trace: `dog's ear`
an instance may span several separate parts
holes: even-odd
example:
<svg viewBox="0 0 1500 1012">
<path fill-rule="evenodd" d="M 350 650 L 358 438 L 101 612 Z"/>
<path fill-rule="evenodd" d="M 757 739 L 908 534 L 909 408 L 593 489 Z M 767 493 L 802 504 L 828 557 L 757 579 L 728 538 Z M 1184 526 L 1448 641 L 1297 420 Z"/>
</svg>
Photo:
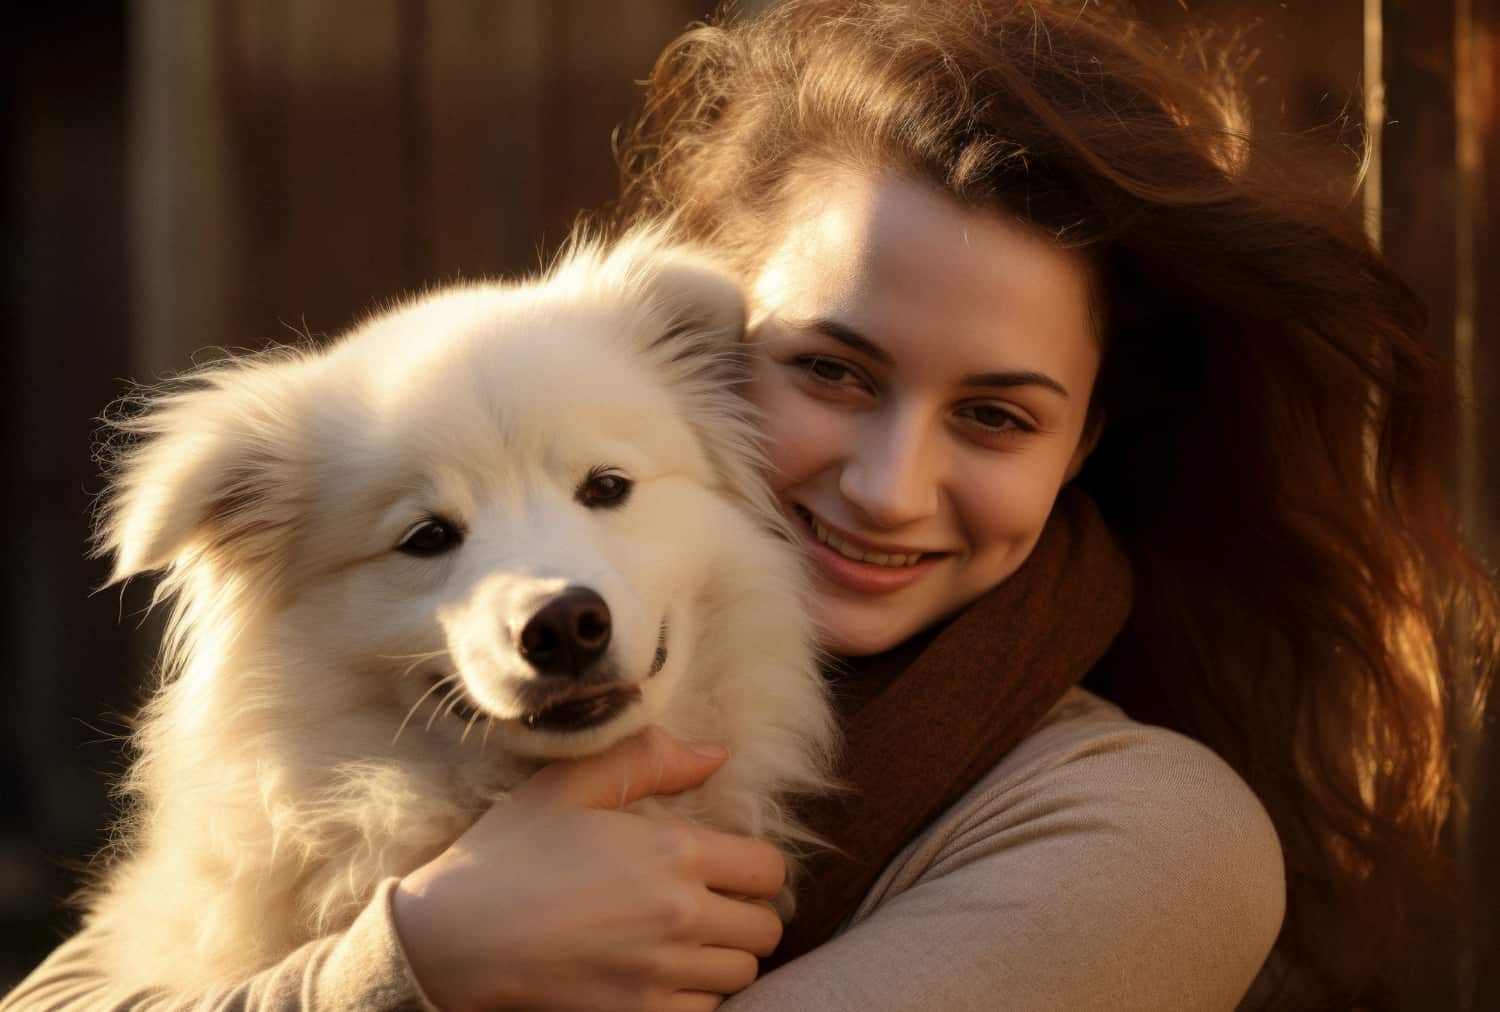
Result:
<svg viewBox="0 0 1500 1012">
<path fill-rule="evenodd" d="M 726 349 L 738 358 L 746 326 L 745 298 L 739 282 L 716 264 L 686 252 L 670 250 L 659 254 L 649 270 L 647 285 L 650 296 L 668 322 L 665 331 L 655 339 L 658 345 L 675 346 L 673 357 L 678 359 L 701 353 L 716 362 L 724 360 Z"/>
<path fill-rule="evenodd" d="M 561 291 L 593 292 L 644 310 L 640 328 L 631 328 L 631 338 L 643 342 L 652 358 L 663 353 L 673 362 L 689 365 L 691 373 L 703 369 L 719 371 L 726 361 L 740 358 L 747 317 L 742 285 L 719 260 L 705 251 L 673 240 L 668 222 L 636 227 L 609 243 L 585 234 L 574 238 L 547 279 Z"/>
<path fill-rule="evenodd" d="M 761 446 L 757 410 L 744 395 L 750 369 L 750 350 L 746 342 L 747 312 L 743 284 L 728 268 L 703 252 L 664 241 L 660 233 L 627 238 L 610 256 L 634 259 L 641 289 L 658 323 L 647 352 L 660 362 L 718 477 L 721 487 L 751 508 L 769 528 L 785 532 L 785 520 L 763 477 L 768 468 Z"/>
<path fill-rule="evenodd" d="M 112 584 L 144 572 L 172 568 L 188 558 L 204 558 L 230 552 L 246 562 L 271 558 L 295 519 L 289 491 L 289 472 L 297 441 L 286 395 L 284 370 L 269 355 L 250 360 L 222 364 L 123 400 L 114 409 L 101 455 L 111 480 L 96 513 L 94 555 L 113 555 Z"/>
</svg>

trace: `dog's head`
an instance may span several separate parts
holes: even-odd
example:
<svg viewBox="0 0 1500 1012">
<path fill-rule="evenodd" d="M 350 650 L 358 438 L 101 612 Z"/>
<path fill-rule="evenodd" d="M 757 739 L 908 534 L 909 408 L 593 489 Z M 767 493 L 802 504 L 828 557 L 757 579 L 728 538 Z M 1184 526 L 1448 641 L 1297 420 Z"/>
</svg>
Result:
<svg viewBox="0 0 1500 1012">
<path fill-rule="evenodd" d="M 658 718 L 688 667 L 678 648 L 698 636 L 712 588 L 779 516 L 759 478 L 750 410 L 741 399 L 743 306 L 738 284 L 707 260 L 642 233 L 609 249 L 584 244 L 536 283 L 460 287 L 418 299 L 375 318 L 324 351 L 285 352 L 224 363 L 144 398 L 118 428 L 125 433 L 98 522 L 98 548 L 115 556 L 115 580 L 162 569 L 166 593 L 177 595 L 180 666 L 205 669 L 206 695 L 234 698 L 234 679 L 256 679 L 256 701 L 289 691 L 309 726 L 352 713 L 388 737 L 404 715 L 441 735 L 483 726 L 511 751 L 540 757 L 596 750 Z"/>
</svg>

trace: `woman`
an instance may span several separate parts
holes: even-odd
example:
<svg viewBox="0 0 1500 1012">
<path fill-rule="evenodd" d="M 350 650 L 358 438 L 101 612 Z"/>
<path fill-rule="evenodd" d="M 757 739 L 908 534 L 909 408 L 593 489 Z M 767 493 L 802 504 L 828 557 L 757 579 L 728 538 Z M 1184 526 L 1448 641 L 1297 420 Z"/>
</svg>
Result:
<svg viewBox="0 0 1500 1012">
<path fill-rule="evenodd" d="M 1419 342 L 1423 313 L 1343 212 L 1299 190 L 1239 129 L 1227 91 L 1097 4 L 789 0 L 764 19 L 699 28 L 676 41 L 657 64 L 645 118 L 625 150 L 623 220 L 667 215 L 684 237 L 714 247 L 745 273 L 755 314 L 749 392 L 763 409 L 778 495 L 806 537 L 828 648 L 851 659 L 837 675 L 851 732 L 850 775 L 869 804 L 818 815 L 837 840 L 842 810 L 861 829 L 809 884 L 819 930 L 791 926 L 787 941 L 808 952 L 747 987 L 781 930 L 753 899 L 777 891 L 780 860 L 754 841 L 652 823 L 609 809 L 637 794 L 681 790 L 708 777 L 723 755 L 649 734 L 603 757 L 550 767 L 430 864 L 385 887 L 347 933 L 311 945 L 222 999 L 226 1006 L 712 1008 L 728 993 L 733 1009 L 1231 1007 L 1245 994 L 1286 1007 L 1379 1001 L 1423 891 L 1442 879 L 1435 840 L 1452 789 L 1444 708 L 1460 675 L 1455 629 L 1464 628 L 1482 688 L 1496 665 L 1496 594 L 1459 545 L 1439 489 L 1454 394 Z M 63 948 L 13 999 L 95 1007 L 107 985 L 89 976 L 86 939 Z M 899 778 L 912 754 L 942 775 L 938 798 Z M 951 733 L 964 762 L 942 765 Z M 993 696 L 1015 706 L 967 714 Z"/>
<path fill-rule="evenodd" d="M 757 372 L 785 502 L 877 542 L 904 542 L 933 494 L 960 517 L 969 497 L 998 506 L 984 521 L 997 538 L 1024 544 L 1035 506 L 1075 473 L 1134 563 L 1135 595 L 1129 622 L 1088 681 L 1139 715 L 1206 743 L 1248 783 L 1276 826 L 1287 875 L 1285 923 L 1257 994 L 1301 1005 L 1374 1000 L 1415 920 L 1414 904 L 1443 878 L 1434 843 L 1451 789 L 1444 712 L 1461 675 L 1456 633 L 1478 646 L 1480 688 L 1495 670 L 1495 590 L 1465 556 L 1439 491 L 1454 399 L 1442 370 L 1419 345 L 1423 311 L 1349 218 L 1243 131 L 1231 81 L 1200 70 L 1234 62 L 1191 51 L 1178 60 L 1125 18 L 1078 3 L 787 3 L 759 23 L 699 30 L 677 41 L 658 62 L 644 126 L 626 151 L 624 218 L 672 212 L 685 235 L 725 250 L 754 281 L 767 361 L 803 361 L 813 410 Z M 963 352 L 989 319 L 994 358 L 1059 377 L 1073 369 L 1067 410 L 1037 385 L 995 393 L 951 386 L 946 435 L 902 415 L 931 409 L 920 393 L 927 369 Z M 851 654 L 883 649 L 943 613 L 943 604 L 905 624 L 858 591 L 833 591 L 821 582 L 825 614 Z M 916 191 L 965 228 L 944 255 L 909 217 L 879 216 Z M 1002 220 L 1072 262 L 990 245 L 988 276 L 973 249 Z M 844 339 L 867 322 L 896 345 L 894 366 Z M 966 454 L 952 428 L 985 425 L 1002 461 Z M 842 483 L 831 491 L 814 452 L 827 443 L 844 447 Z M 1093 332 L 1101 362 L 1090 398 L 1078 331 Z M 807 327 L 807 320 L 854 313 L 856 328 Z M 883 447 L 883 472 L 852 447 Z M 996 914 L 1001 933 L 1017 918 Z"/>
</svg>

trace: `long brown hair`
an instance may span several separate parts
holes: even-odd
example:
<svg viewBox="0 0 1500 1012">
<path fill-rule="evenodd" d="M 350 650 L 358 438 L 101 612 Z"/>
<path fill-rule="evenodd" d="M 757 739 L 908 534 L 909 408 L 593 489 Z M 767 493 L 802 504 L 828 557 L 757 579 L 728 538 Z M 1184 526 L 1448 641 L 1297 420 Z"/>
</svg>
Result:
<svg viewBox="0 0 1500 1012">
<path fill-rule="evenodd" d="M 1033 223 L 1092 259 L 1105 358 L 1094 407 L 1105 433 L 1078 480 L 1095 498 L 1137 565 L 1138 607 L 1097 678 L 1132 714 L 1182 730 L 1214 748 L 1256 790 L 1280 833 L 1288 874 L 1288 909 L 1269 979 L 1300 1005 L 1379 1002 L 1420 897 L 1445 880 L 1438 838 L 1452 794 L 1452 721 L 1476 714 L 1500 656 L 1496 587 L 1460 543 L 1442 476 L 1453 447 L 1455 394 L 1447 371 L 1423 346 L 1424 309 L 1325 184 L 1299 177 L 1296 161 L 1245 130 L 1232 49 L 1198 40 L 1170 48 L 1120 11 L 1095 4 L 964 0 L 787 0 L 759 19 L 721 18 L 678 37 L 656 64 L 643 116 L 622 143 L 620 221 L 670 214 L 681 230 L 753 270 L 778 230 L 785 181 L 810 160 L 906 173 L 944 188 L 965 205 L 993 208 Z"/>
</svg>

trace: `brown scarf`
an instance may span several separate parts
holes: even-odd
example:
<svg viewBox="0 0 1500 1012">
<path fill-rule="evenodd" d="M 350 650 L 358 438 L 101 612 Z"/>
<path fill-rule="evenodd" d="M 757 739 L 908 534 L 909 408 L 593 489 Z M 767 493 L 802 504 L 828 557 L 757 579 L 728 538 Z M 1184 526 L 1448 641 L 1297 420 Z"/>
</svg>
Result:
<svg viewBox="0 0 1500 1012">
<path fill-rule="evenodd" d="M 795 958 L 828 939 L 857 906 L 887 864 L 932 821 L 955 802 L 1033 728 L 1066 691 L 1095 665 L 1124 625 L 1130 608 L 1132 584 L 1129 562 L 1109 532 L 1091 498 L 1070 486 L 1064 489 L 1030 557 L 1012 576 L 943 626 L 879 656 L 852 663 L 846 673 L 831 674 L 846 734 L 840 776 L 848 791 L 809 800 L 802 810 L 810 827 L 834 846 L 808 861 L 795 917 L 764 971 Z"/>
</svg>

